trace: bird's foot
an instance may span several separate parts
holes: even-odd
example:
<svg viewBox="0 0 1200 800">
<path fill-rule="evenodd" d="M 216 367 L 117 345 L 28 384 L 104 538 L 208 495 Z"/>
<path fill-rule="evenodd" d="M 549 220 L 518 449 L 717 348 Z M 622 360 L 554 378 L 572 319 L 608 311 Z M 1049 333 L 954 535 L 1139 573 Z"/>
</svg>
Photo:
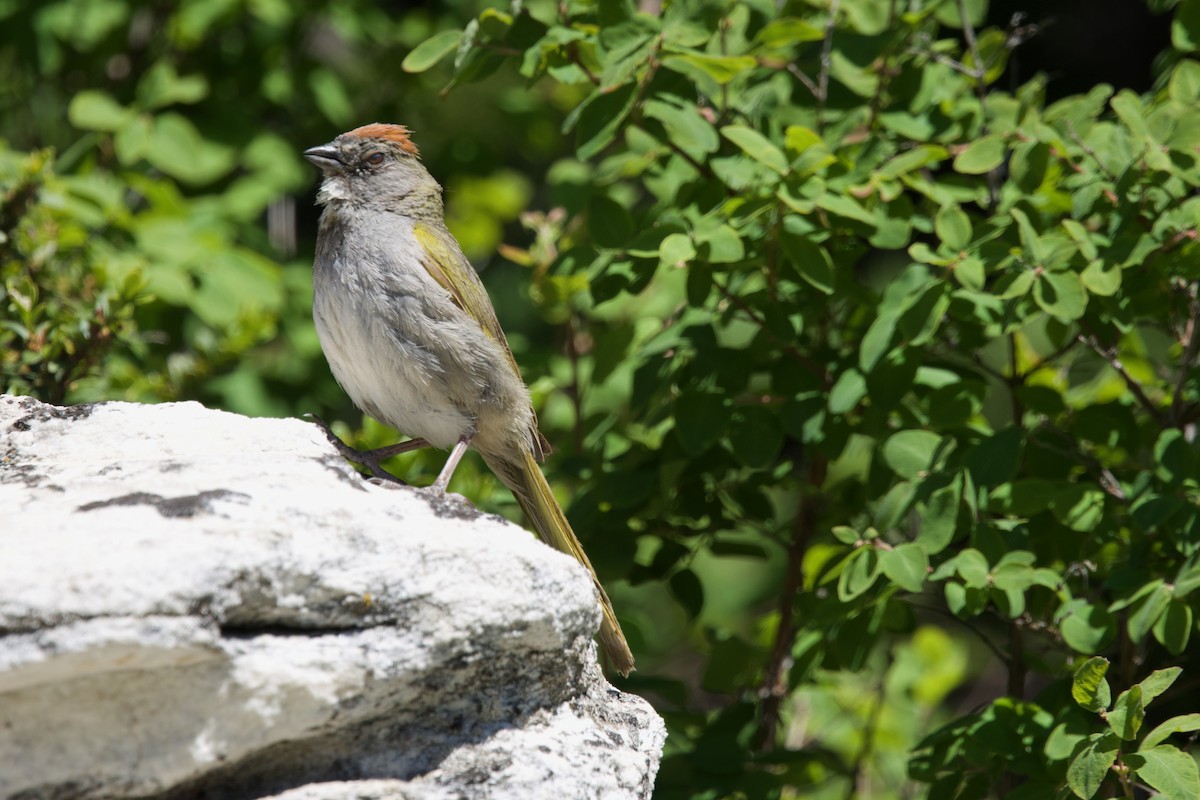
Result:
<svg viewBox="0 0 1200 800">
<path fill-rule="evenodd" d="M 388 446 L 369 450 L 358 450 L 348 445 L 333 433 L 329 425 L 317 415 L 310 413 L 304 416 L 313 421 L 339 453 L 348 460 L 366 467 L 376 479 L 403 485 L 409 485 L 385 470 L 380 466 L 380 462 L 397 455 L 430 445 L 423 439 L 414 439 Z"/>
</svg>

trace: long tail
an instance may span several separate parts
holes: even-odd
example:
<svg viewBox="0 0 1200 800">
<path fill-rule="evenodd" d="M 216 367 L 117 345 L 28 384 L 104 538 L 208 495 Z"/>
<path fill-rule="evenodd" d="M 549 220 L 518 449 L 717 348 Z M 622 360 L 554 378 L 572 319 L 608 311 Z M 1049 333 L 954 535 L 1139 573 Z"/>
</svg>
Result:
<svg viewBox="0 0 1200 800">
<path fill-rule="evenodd" d="M 513 492 L 520 506 L 533 523 L 541 539 L 556 549 L 573 557 L 589 570 L 600 598 L 603 615 L 599 636 L 602 647 L 607 657 L 617 671 L 626 677 L 634 668 L 634 660 L 607 594 L 597 578 L 596 573 L 564 514 L 532 453 L 524 449 L 522 454 L 512 460 L 485 459 L 489 467 Z"/>
</svg>

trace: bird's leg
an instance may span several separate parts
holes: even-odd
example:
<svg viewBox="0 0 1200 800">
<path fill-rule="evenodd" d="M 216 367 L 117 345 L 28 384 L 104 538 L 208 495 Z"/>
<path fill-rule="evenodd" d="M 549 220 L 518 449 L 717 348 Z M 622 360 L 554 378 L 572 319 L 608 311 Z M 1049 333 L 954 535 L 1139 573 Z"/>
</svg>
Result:
<svg viewBox="0 0 1200 800">
<path fill-rule="evenodd" d="M 335 434 L 324 420 L 314 414 L 305 415 L 315 422 L 330 442 L 345 459 L 366 466 L 374 477 L 402 484 L 406 483 L 382 468 L 380 462 L 396 455 L 429 446 L 427 441 L 419 438 L 371 450 L 358 450 L 346 444 Z"/>
<path fill-rule="evenodd" d="M 474 431 L 460 437 L 456 443 L 436 480 L 429 488 L 439 493 L 445 493 L 451 478 L 459 462 L 469 446 L 474 436 Z"/>
</svg>

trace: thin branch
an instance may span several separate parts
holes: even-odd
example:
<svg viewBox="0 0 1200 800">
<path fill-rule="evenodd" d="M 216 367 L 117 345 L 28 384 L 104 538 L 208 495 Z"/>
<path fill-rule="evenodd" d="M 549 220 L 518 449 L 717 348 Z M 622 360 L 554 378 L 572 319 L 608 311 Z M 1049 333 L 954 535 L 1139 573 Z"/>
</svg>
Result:
<svg viewBox="0 0 1200 800">
<path fill-rule="evenodd" d="M 796 77 L 804 86 L 808 88 L 815 98 L 819 97 L 819 87 L 801 70 L 793 63 L 789 63 L 786 67 L 789 73 Z"/>
<path fill-rule="evenodd" d="M 665 143 L 671 151 L 682 158 L 706 179 L 715 180 L 715 176 L 707 164 L 698 161 L 684 150 L 668 136 L 665 141 Z M 733 190 L 726 186 L 726 194 L 734 194 Z M 645 130 L 644 126 L 638 126 Z"/>
<path fill-rule="evenodd" d="M 970 22 L 965 0 L 958 0 L 958 7 L 963 28 L 963 35 L 975 67 L 973 74 L 976 92 L 983 114 L 984 122 L 982 132 L 987 134 L 987 87 L 985 81 L 987 67 L 983 61 L 973 26 Z M 1000 166 L 988 171 L 987 180 L 989 192 L 989 208 L 994 208 L 998 205 L 1000 184 Z"/>
<path fill-rule="evenodd" d="M 839 6 L 839 0 L 831 0 L 829 10 L 829 16 L 826 26 L 822 49 L 818 79 L 817 106 L 817 121 L 818 133 L 824 134 L 824 115 L 828 94 L 828 87 L 831 70 L 832 42 L 833 34 L 836 24 L 836 17 Z"/>
<path fill-rule="evenodd" d="M 1069 138 L 1088 156 L 1092 159 L 1102 173 L 1115 183 L 1118 179 L 1118 176 L 1111 172 L 1108 168 L 1101 160 L 1095 150 L 1090 145 L 1086 144 L 1076 131 L 1071 123 L 1067 120 L 1066 127 Z M 1111 190 L 1106 190 L 1106 196 L 1115 204 L 1118 200 Z"/>
<path fill-rule="evenodd" d="M 968 77 L 976 77 L 976 70 L 969 69 L 963 63 L 944 54 L 928 49 L 913 47 L 908 47 L 904 52 L 909 55 L 923 56 L 931 59 L 938 63 L 948 67 Z"/>
<path fill-rule="evenodd" d="M 982 102 L 986 93 L 983 81 L 987 71 L 984 64 L 972 24 L 970 22 L 966 5 L 966 0 L 958 0 L 958 6 L 963 29 L 963 35 L 975 65 L 974 76 L 976 80 L 976 88 Z"/>
<path fill-rule="evenodd" d="M 1130 769 L 1124 762 L 1120 755 L 1118 755 L 1117 762 L 1112 769 L 1116 773 L 1119 782 L 1122 788 L 1123 795 L 1126 800 L 1133 800 L 1136 796 L 1133 783 L 1130 779 Z"/>
<path fill-rule="evenodd" d="M 818 499 L 803 495 L 793 523 L 792 539 L 788 549 L 788 565 L 779 601 L 779 622 L 759 693 L 762 708 L 755 740 L 756 749 L 766 752 L 774 749 L 783 703 L 789 692 L 788 673 L 792 664 L 791 652 L 796 635 L 795 608 L 796 600 L 803 587 L 803 563 L 815 524 Z M 827 465 L 824 457 L 819 456 L 812 462 L 807 482 L 814 487 L 819 487 L 824 483 Z"/>
<path fill-rule="evenodd" d="M 1184 330 L 1185 350 L 1178 371 L 1172 397 L 1171 419 L 1175 426 L 1181 426 L 1184 408 L 1183 399 L 1183 391 L 1188 376 L 1200 350 L 1200 299 L 1198 299 L 1196 285 L 1192 284 L 1188 289 L 1189 301 L 1189 317 Z"/>
<path fill-rule="evenodd" d="M 1020 620 L 1016 619 L 1011 621 L 1009 625 L 1009 649 L 1007 695 L 1014 700 L 1023 700 L 1026 675 L 1022 626 Z"/>
<path fill-rule="evenodd" d="M 1023 378 L 1018 369 L 1018 361 L 1016 337 L 1016 333 L 1010 333 L 1008 337 L 1009 341 L 1010 360 L 1009 375 L 1007 380 L 1014 425 L 1021 426 L 1024 415 L 1023 405 L 1016 390 L 1023 384 Z"/>
<path fill-rule="evenodd" d="M 567 52 L 571 60 L 585 75 L 594 85 L 601 86 L 601 80 L 582 60 L 577 48 L 576 44 L 573 42 L 567 45 Z"/>
<path fill-rule="evenodd" d="M 855 772 L 854 779 L 848 783 L 845 800 L 853 800 L 857 797 L 863 797 L 869 794 L 867 786 L 867 762 L 874 748 L 877 731 L 884 707 L 886 684 L 882 682 L 876 689 L 869 714 L 865 722 L 860 745 L 851 762 Z"/>
<path fill-rule="evenodd" d="M 1040 448 L 1054 453 L 1078 464 L 1088 471 L 1099 486 L 1109 495 L 1120 502 L 1124 502 L 1128 499 L 1115 475 L 1096 458 L 1080 450 L 1060 447 L 1039 437 L 1039 433 L 1046 432 L 1057 434 L 1070 440 L 1073 445 L 1076 441 L 1059 429 L 1048 425 L 1043 425 L 1033 429 L 1030 433 L 1031 439 Z"/>
<path fill-rule="evenodd" d="M 1078 345 L 1080 342 L 1078 338 L 1072 338 L 1053 352 L 1040 359 L 1035 363 L 1022 372 L 1018 376 L 1022 382 L 1034 373 L 1052 363 Z"/>
<path fill-rule="evenodd" d="M 1166 427 L 1168 423 L 1160 408 L 1154 404 L 1148 396 L 1139 382 L 1130 375 L 1114 350 L 1107 350 L 1101 347 L 1093 335 L 1078 334 L 1080 341 L 1085 344 L 1108 363 L 1110 367 L 1116 371 L 1139 403 L 1161 426 Z"/>
<path fill-rule="evenodd" d="M 944 607 L 925 605 L 914 601 L 910 598 L 906 602 L 914 608 L 928 612 L 941 615 L 958 624 L 967 632 L 976 636 L 980 642 L 984 644 L 1001 663 L 1007 665 L 1008 657 L 1001 648 L 986 635 L 979 625 L 974 624 L 970 621 L 962 619 Z"/>
</svg>

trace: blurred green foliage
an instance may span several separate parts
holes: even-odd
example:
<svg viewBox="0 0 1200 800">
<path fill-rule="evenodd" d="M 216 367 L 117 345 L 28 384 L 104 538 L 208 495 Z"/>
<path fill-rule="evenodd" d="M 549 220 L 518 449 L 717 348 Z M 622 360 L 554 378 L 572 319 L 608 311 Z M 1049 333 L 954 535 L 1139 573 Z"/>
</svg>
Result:
<svg viewBox="0 0 1200 800">
<path fill-rule="evenodd" d="M 357 422 L 357 416 L 328 376 L 309 317 L 314 172 L 298 151 L 370 119 L 402 119 L 421 133 L 431 167 L 452 159 L 458 168 L 445 170 L 449 219 L 472 257 L 489 257 L 530 198 L 531 183 L 514 151 L 536 158 L 556 141 L 535 125 L 536 141 L 510 136 L 501 148 L 479 138 L 473 126 L 536 113 L 512 80 L 441 101 L 438 82 L 403 75 L 398 58 L 439 27 L 478 11 L 475 1 L 397 15 L 370 2 L 285 3 L 203 0 L 167 5 L 139 0 L 61 0 L 43 3 L 0 3 L 0 138 L 4 139 L 4 235 L 26 231 L 3 265 L 5 335 L 4 387 L 62 401 L 120 397 L 140 400 L 196 398 L 248 414 L 287 415 L 322 410 Z M 512 109 L 478 101 L 484 95 L 505 101 Z M 26 152 L 53 149 L 22 166 Z"/>
<path fill-rule="evenodd" d="M 1196 589 L 1200 584 L 1200 384 L 1195 366 L 1200 349 L 1200 0 L 1152 0 L 1172 24 L 1154 88 L 1144 94 L 1098 85 L 1085 94 L 1047 100 L 1045 77 L 1002 81 L 1026 30 L 988 27 L 986 0 L 677 0 L 647 13 L 622 0 L 450 4 L 400 13 L 368 3 L 196 0 L 178 5 L 83 0 L 0 8 L 1 107 L 0 218 L 5 387 L 54 399 L 193 397 L 256 415 L 332 410 L 359 444 L 386 444 L 395 434 L 357 416 L 326 373 L 308 317 L 312 212 L 289 201 L 316 183 L 297 151 L 371 119 L 410 123 L 433 171 L 447 186 L 447 216 L 487 281 L 557 453 L 547 467 L 626 625 L 640 668 L 623 686 L 653 699 L 672 731 L 655 794 L 664 798 L 1037 798 L 1137 796 L 1146 785 L 1171 798 L 1200 797 L 1200 774 L 1188 750 L 1196 723 Z M 512 511 L 495 482 L 470 464 L 455 486 L 484 505 Z M 396 460 L 405 476 L 428 474 L 437 454 Z"/>
</svg>

